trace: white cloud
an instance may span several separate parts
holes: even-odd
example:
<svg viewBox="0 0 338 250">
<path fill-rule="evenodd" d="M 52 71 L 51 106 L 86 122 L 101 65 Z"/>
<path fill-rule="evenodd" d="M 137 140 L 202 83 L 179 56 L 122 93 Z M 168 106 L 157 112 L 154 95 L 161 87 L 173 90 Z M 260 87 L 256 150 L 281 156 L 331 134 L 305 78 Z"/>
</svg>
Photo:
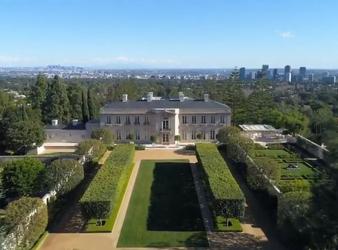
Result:
<svg viewBox="0 0 338 250">
<path fill-rule="evenodd" d="M 284 39 L 290 39 L 295 37 L 295 35 L 290 31 L 276 31 L 277 35 Z"/>
</svg>

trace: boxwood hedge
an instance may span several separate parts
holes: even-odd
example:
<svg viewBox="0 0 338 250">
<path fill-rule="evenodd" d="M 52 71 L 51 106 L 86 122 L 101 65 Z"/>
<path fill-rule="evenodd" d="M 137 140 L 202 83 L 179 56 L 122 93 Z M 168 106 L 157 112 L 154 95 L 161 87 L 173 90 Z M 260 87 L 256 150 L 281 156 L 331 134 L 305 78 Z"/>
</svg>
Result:
<svg viewBox="0 0 338 250">
<path fill-rule="evenodd" d="M 205 180 L 205 185 L 208 193 L 211 198 L 213 203 L 213 207 L 215 215 L 221 215 L 231 217 L 235 217 L 240 218 L 244 216 L 245 204 L 245 198 L 239 186 L 233 177 L 231 173 L 229 168 L 223 158 L 220 154 L 215 144 L 201 143 L 196 145 L 196 149 L 198 160 L 202 168 L 204 174 Z"/>
<path fill-rule="evenodd" d="M 80 201 L 82 211 L 86 217 L 100 219 L 108 217 L 115 205 L 119 207 L 119 204 L 115 204 L 116 197 L 118 196 L 122 186 L 129 180 L 129 173 L 128 169 L 132 167 L 135 148 L 134 145 L 126 144 L 122 144 L 115 147 L 103 166 L 99 170 L 82 197 Z"/>
</svg>

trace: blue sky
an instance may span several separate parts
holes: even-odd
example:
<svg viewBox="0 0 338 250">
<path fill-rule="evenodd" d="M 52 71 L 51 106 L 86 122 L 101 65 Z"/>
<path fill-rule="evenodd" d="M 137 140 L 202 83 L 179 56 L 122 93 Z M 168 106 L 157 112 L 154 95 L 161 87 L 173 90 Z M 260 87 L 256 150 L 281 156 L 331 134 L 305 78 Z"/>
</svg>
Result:
<svg viewBox="0 0 338 250">
<path fill-rule="evenodd" d="M 259 67 L 263 64 L 268 64 L 272 67 L 282 67 L 287 64 L 297 67 L 304 65 L 310 68 L 338 68 L 338 0 L 332 0 L 207 0 L 87 0 L 0 0 L 0 66 L 31 66 L 53 64 L 122 68 L 126 67 L 133 68 L 232 68 L 236 66 Z"/>
</svg>

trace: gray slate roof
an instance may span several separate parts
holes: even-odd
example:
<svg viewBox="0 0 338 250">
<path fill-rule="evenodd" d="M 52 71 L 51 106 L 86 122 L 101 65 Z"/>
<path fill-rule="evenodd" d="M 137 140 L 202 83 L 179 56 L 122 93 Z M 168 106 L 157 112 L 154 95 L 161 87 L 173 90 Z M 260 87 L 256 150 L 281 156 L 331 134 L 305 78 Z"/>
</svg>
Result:
<svg viewBox="0 0 338 250">
<path fill-rule="evenodd" d="M 214 111 L 231 112 L 230 107 L 224 104 L 209 99 L 206 103 L 204 100 L 199 100 L 187 99 L 182 102 L 176 99 L 162 99 L 160 100 L 152 100 L 150 103 L 145 100 L 133 101 L 121 102 L 123 101 L 117 102 L 112 102 L 106 105 L 101 109 L 101 113 L 109 113 L 115 111 L 113 110 L 136 111 L 158 109 L 175 109 L 177 108 L 184 112 L 184 110 L 189 111 L 208 111 L 212 112 Z"/>
</svg>

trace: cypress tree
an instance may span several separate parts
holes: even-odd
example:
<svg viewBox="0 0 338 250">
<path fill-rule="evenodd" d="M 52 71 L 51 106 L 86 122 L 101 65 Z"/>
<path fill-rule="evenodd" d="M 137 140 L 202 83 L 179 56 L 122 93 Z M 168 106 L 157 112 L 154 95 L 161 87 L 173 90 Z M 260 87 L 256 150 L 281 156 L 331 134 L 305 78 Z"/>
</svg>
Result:
<svg viewBox="0 0 338 250">
<path fill-rule="evenodd" d="M 82 90 L 82 119 L 85 124 L 88 121 L 89 117 L 89 113 L 87 99 L 85 94 L 85 90 Z"/>
<path fill-rule="evenodd" d="M 90 120 L 94 119 L 98 117 L 98 108 L 97 101 L 94 95 L 93 94 L 91 89 L 88 89 L 87 94 L 87 101 L 88 105 L 89 117 Z"/>
</svg>

